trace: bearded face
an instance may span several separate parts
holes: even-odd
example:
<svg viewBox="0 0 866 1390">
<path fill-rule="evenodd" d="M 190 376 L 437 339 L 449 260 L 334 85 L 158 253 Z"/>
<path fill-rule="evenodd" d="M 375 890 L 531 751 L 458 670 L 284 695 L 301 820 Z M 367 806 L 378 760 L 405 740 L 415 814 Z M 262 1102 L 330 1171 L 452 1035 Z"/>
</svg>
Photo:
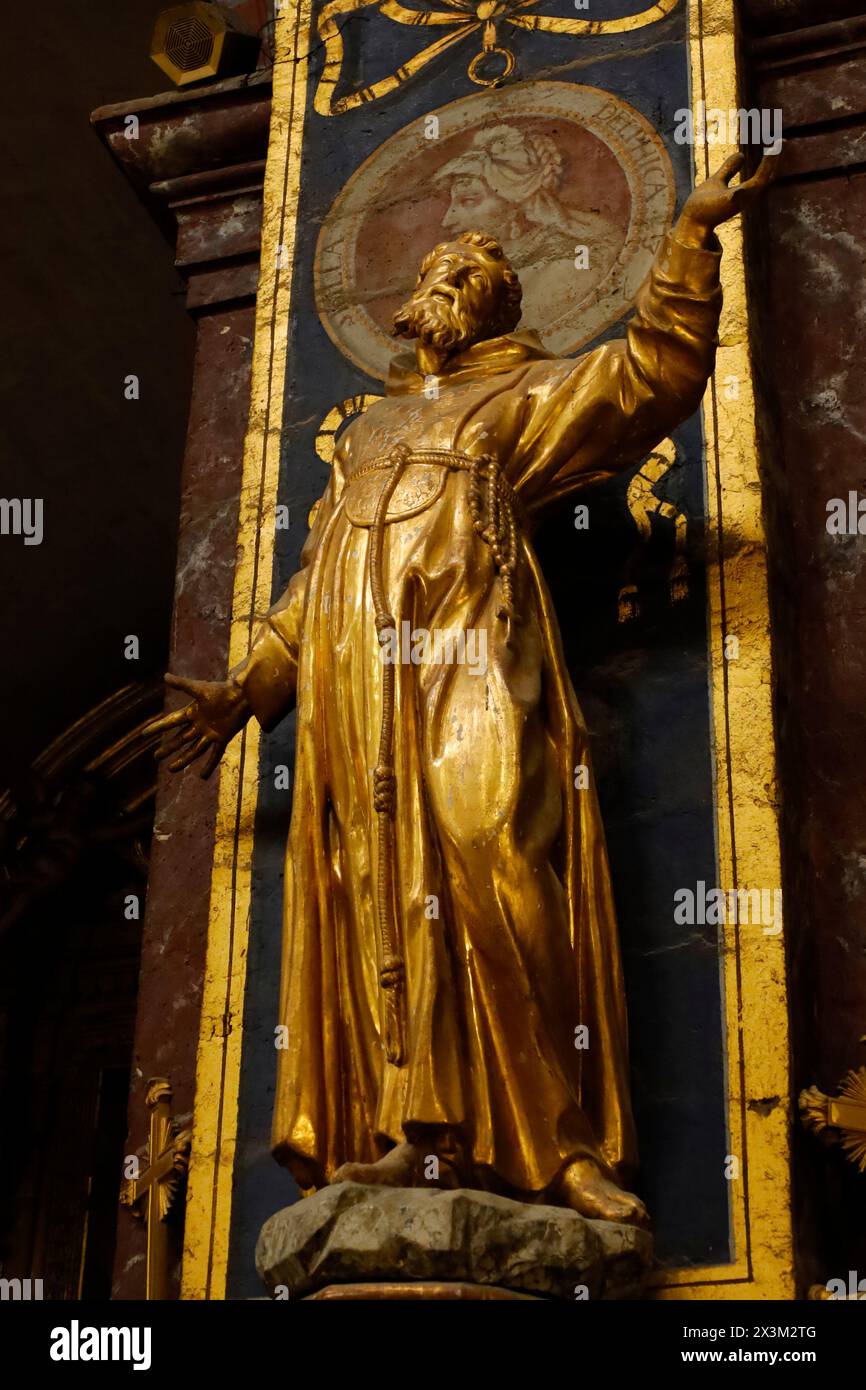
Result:
<svg viewBox="0 0 866 1390">
<path fill-rule="evenodd" d="M 394 330 L 396 335 L 417 340 L 443 350 L 452 350 L 469 344 L 472 340 L 473 325 L 457 302 L 449 302 L 439 297 L 417 291 L 412 297 L 394 316 Z"/>
<path fill-rule="evenodd" d="M 497 298 L 501 285 L 484 262 L 489 260 L 468 247 L 454 245 L 443 252 L 429 269 L 411 297 L 394 316 L 394 333 L 398 336 L 413 338 L 442 351 L 452 352 L 468 346 L 482 337 L 487 326 L 494 318 Z"/>
</svg>

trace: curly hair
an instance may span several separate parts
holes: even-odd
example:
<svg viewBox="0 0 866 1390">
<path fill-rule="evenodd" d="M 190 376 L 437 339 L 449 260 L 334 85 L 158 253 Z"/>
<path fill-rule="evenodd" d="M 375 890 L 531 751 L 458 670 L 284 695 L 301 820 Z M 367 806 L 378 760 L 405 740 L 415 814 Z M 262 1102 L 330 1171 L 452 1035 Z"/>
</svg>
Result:
<svg viewBox="0 0 866 1390">
<path fill-rule="evenodd" d="M 425 256 L 421 264 L 416 282 L 416 289 L 421 283 L 434 262 L 449 244 L 456 242 L 471 245 L 502 265 L 503 290 L 495 316 L 487 326 L 492 335 L 500 335 L 510 333 L 516 328 L 521 315 L 522 289 L 517 275 L 510 265 L 500 242 L 495 238 L 482 232 L 467 231 L 447 242 L 440 242 Z"/>
</svg>

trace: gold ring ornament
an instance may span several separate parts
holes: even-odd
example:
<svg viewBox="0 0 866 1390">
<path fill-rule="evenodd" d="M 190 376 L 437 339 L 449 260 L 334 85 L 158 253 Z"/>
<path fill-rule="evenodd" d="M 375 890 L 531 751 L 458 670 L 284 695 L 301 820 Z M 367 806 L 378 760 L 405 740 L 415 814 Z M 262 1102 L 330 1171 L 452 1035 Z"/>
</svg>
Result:
<svg viewBox="0 0 866 1390">
<path fill-rule="evenodd" d="M 508 49 L 494 45 L 483 48 L 470 62 L 467 71 L 469 78 L 477 85 L 489 88 L 496 86 L 506 79 L 514 71 L 515 61 L 514 54 Z M 478 74 L 478 70 L 480 63 L 491 55 L 498 55 L 505 59 L 505 66 L 503 71 L 494 77 L 484 77 Z"/>
</svg>

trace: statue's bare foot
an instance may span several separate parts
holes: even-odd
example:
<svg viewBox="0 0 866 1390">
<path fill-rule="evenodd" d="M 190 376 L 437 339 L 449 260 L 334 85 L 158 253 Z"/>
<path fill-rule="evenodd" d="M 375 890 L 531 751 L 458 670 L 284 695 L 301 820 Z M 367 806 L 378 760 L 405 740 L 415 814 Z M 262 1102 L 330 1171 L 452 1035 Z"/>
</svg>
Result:
<svg viewBox="0 0 866 1390">
<path fill-rule="evenodd" d="M 404 1187 L 414 1186 L 418 1178 L 421 1156 L 419 1149 L 414 1145 L 404 1142 L 397 1145 L 376 1162 L 370 1163 L 345 1162 L 333 1175 L 332 1184 L 349 1181 L 364 1184 Z"/>
<path fill-rule="evenodd" d="M 555 1188 L 554 1195 L 557 1201 L 573 1209 L 585 1217 L 641 1226 L 649 1225 L 649 1218 L 645 1207 L 637 1196 L 620 1188 L 612 1181 L 605 1177 L 598 1165 L 590 1159 L 581 1159 L 573 1162 L 563 1172 Z"/>
</svg>

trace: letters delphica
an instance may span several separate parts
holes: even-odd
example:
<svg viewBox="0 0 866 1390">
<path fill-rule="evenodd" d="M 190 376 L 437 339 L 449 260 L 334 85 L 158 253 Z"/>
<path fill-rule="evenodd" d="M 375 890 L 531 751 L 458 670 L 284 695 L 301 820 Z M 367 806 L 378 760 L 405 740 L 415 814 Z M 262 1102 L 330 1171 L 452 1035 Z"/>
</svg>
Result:
<svg viewBox="0 0 866 1390">
<path fill-rule="evenodd" d="M 78 1321 L 73 1319 L 69 1327 L 55 1327 L 51 1333 L 50 1358 L 56 1361 L 132 1361 L 134 1370 L 148 1370 L 151 1365 L 151 1347 L 152 1329 L 148 1327 L 81 1327 Z"/>
</svg>

